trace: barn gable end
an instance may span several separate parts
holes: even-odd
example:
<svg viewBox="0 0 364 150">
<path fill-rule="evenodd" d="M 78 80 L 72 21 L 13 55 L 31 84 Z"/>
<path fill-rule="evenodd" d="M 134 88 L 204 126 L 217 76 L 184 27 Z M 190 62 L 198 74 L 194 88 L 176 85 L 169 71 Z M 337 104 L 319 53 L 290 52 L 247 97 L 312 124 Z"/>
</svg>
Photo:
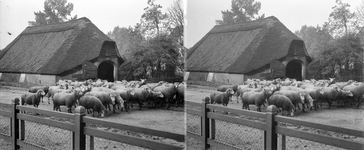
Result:
<svg viewBox="0 0 364 150">
<path fill-rule="evenodd" d="M 15 73 L 47 75 L 55 75 L 59 78 L 72 78 L 72 74 L 82 74 L 82 63 L 85 61 L 90 61 L 96 65 L 102 63 L 96 61 L 104 61 L 108 60 L 113 61 L 116 69 L 117 67 L 124 62 L 116 47 L 116 43 L 95 26 L 90 20 L 84 17 L 79 19 L 57 24 L 48 25 L 42 26 L 28 27 L 0 53 L 0 72 L 5 73 Z M 115 76 L 117 80 L 117 74 Z"/>
<path fill-rule="evenodd" d="M 273 16 L 254 21 L 229 25 L 216 25 L 198 42 L 188 51 L 186 62 L 187 71 L 193 74 L 193 72 L 222 73 L 228 74 L 229 78 L 235 78 L 240 75 L 242 78 L 246 79 L 250 77 L 263 78 L 260 74 L 271 74 L 270 64 L 272 60 L 278 60 L 285 65 L 292 59 L 301 59 L 302 65 L 307 66 L 311 59 L 306 50 L 303 41 L 294 34 L 287 28 L 275 17 Z M 301 71 L 304 78 L 304 75 L 305 71 Z M 240 82 L 239 79 L 233 79 L 235 80 Z M 218 74 L 222 77 L 224 75 Z M 190 79 L 192 79 L 191 74 Z"/>
</svg>

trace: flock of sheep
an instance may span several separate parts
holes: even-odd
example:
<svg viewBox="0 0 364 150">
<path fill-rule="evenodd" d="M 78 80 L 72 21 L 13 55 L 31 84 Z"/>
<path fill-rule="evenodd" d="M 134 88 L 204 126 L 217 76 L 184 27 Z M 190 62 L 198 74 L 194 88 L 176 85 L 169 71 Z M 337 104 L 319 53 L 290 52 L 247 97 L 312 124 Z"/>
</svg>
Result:
<svg viewBox="0 0 364 150">
<path fill-rule="evenodd" d="M 69 113 L 72 113 L 71 109 L 77 105 L 85 107 L 88 113 L 93 112 L 93 117 L 95 112 L 97 112 L 99 117 L 104 117 L 104 115 L 107 110 L 115 112 L 117 109 L 128 111 L 129 107 L 133 107 L 132 103 L 138 103 L 140 111 L 144 103 L 147 102 L 149 107 L 154 103 L 154 108 L 158 105 L 162 107 L 164 104 L 168 110 L 170 104 L 174 104 L 177 106 L 183 106 L 184 100 L 184 95 L 185 83 L 170 83 L 162 81 L 155 83 L 146 83 L 144 79 L 140 81 L 121 81 L 109 82 L 106 80 L 99 80 L 93 81 L 94 80 L 79 81 L 61 80 L 57 82 L 57 85 L 53 86 L 35 86 L 29 88 L 29 93 L 23 94 L 21 97 L 21 105 L 32 105 L 37 108 L 39 104 L 42 101 L 44 96 L 48 97 L 48 104 L 50 104 L 50 98 L 53 102 L 53 110 L 57 111 L 61 111 L 60 106 L 66 106 Z"/>
<path fill-rule="evenodd" d="M 287 78 L 284 80 L 279 79 L 271 80 L 248 79 L 243 85 L 223 85 L 218 87 L 217 91 L 210 94 L 210 97 L 205 98 L 212 104 L 220 104 L 227 106 L 233 95 L 235 94 L 237 98 L 237 103 L 239 103 L 239 97 L 242 102 L 242 109 L 246 109 L 250 110 L 249 105 L 252 104 L 257 107 L 257 111 L 261 111 L 261 106 L 265 106 L 265 104 L 271 105 L 275 105 L 280 111 L 283 110 L 283 115 L 288 112 L 292 117 L 296 109 L 302 109 L 303 112 L 305 108 L 317 110 L 319 105 L 322 107 L 322 102 L 327 102 L 329 110 L 333 102 L 336 101 L 338 105 L 350 105 L 355 104 L 358 108 L 363 100 L 364 92 L 364 83 L 351 80 L 344 82 L 335 82 L 333 77 L 328 80 L 317 80 L 313 79 L 309 80 L 297 81 L 294 79 Z"/>
</svg>

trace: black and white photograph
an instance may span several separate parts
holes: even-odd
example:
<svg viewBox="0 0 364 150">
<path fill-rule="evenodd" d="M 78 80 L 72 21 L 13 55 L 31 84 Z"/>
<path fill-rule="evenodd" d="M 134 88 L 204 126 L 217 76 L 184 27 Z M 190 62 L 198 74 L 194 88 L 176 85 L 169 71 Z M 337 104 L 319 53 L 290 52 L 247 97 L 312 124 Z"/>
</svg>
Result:
<svg viewBox="0 0 364 150">
<path fill-rule="evenodd" d="M 238 149 L 244 150 L 279 149 L 339 150 L 343 149 L 364 150 L 364 0 L 189 0 L 0 0 L 0 150 L 22 149 L 125 150 L 144 149 L 167 150 L 197 150 L 202 149 L 215 150 Z"/>
<path fill-rule="evenodd" d="M 107 149 L 111 150 L 132 149 L 184 149 L 185 145 L 184 82 L 183 84 L 184 62 L 183 31 L 184 20 L 182 0 L 114 0 L 110 1 L 92 0 L 32 0 L 28 1 L 14 0 L 1 0 L 1 18 L 0 101 L 0 149 L 60 149 L 64 150 L 79 149 Z"/>
<path fill-rule="evenodd" d="M 187 89 L 185 93 L 186 129 L 186 149 L 313 149 L 363 149 L 364 138 L 363 134 L 364 128 L 363 96 L 364 92 L 363 75 L 363 44 L 364 34 L 363 25 L 364 0 L 322 0 L 318 1 L 284 0 L 200 0 L 196 1 L 188 0 L 187 5 L 185 31 L 185 46 L 187 46 L 185 79 L 187 84 Z"/>
</svg>

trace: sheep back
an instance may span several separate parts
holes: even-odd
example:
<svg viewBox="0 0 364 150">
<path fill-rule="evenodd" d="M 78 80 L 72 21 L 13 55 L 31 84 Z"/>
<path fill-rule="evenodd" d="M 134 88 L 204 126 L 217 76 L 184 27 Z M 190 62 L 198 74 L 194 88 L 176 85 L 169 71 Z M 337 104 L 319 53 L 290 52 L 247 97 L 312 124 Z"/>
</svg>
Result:
<svg viewBox="0 0 364 150">
<path fill-rule="evenodd" d="M 290 99 L 287 96 L 283 95 L 275 94 L 271 96 L 268 100 L 268 105 L 274 105 L 278 108 L 282 108 L 282 109 L 291 113 L 291 115 L 293 115 L 294 109 L 295 108 L 293 104 Z"/>
</svg>

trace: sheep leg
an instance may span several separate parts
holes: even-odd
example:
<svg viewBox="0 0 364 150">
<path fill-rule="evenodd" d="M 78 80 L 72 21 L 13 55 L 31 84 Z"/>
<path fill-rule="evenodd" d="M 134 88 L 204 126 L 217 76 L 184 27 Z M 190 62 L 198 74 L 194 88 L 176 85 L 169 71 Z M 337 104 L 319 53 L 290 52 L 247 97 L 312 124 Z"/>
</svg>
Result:
<svg viewBox="0 0 364 150">
<path fill-rule="evenodd" d="M 363 99 L 362 97 L 358 98 L 357 101 L 356 108 L 359 108 L 361 103 Z"/>
<path fill-rule="evenodd" d="M 123 105 L 124 105 L 125 111 L 128 112 L 129 108 L 128 102 L 125 101 Z"/>
<path fill-rule="evenodd" d="M 140 112 L 142 108 L 142 106 L 141 102 L 138 102 L 139 108 Z"/>
<path fill-rule="evenodd" d="M 166 99 L 166 109 L 169 109 L 170 107 L 169 101 L 170 100 Z"/>
</svg>

